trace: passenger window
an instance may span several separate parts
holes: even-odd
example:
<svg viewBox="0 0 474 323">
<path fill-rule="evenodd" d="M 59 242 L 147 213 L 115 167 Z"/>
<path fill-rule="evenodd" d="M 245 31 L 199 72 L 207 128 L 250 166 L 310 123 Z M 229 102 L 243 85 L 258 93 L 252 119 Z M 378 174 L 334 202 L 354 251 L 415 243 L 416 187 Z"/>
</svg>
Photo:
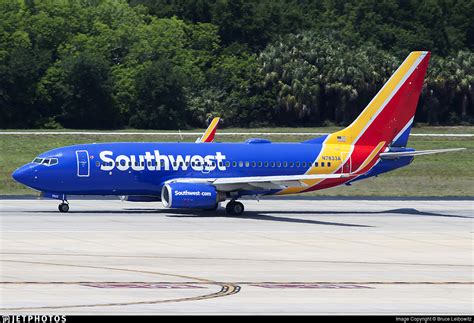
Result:
<svg viewBox="0 0 474 323">
<path fill-rule="evenodd" d="M 328 162 L 327 165 L 329 167 L 331 167 L 331 162 Z"/>
<path fill-rule="evenodd" d="M 98 161 L 96 161 L 96 166 L 99 167 L 100 166 L 100 162 Z"/>
<path fill-rule="evenodd" d="M 241 161 L 239 161 L 239 167 L 243 167 L 243 162 Z"/>
<path fill-rule="evenodd" d="M 325 167 L 325 162 L 321 162 L 321 167 Z"/>
<path fill-rule="evenodd" d="M 294 163 L 292 162 L 290 162 L 289 165 L 290 167 L 294 167 Z"/>
<path fill-rule="evenodd" d="M 230 167 L 230 163 L 228 160 L 225 164 L 226 167 Z"/>
<path fill-rule="evenodd" d="M 288 163 L 287 162 L 283 162 L 283 167 L 287 167 L 288 165 Z"/>
<path fill-rule="evenodd" d="M 306 162 L 302 162 L 302 167 L 306 167 Z"/>
<path fill-rule="evenodd" d="M 256 162 L 254 162 L 256 161 L 252 162 L 252 167 L 256 167 Z"/>
<path fill-rule="evenodd" d="M 237 167 L 237 162 L 235 161 L 233 161 L 232 164 L 233 167 Z"/>
<path fill-rule="evenodd" d="M 317 167 L 318 167 L 318 162 L 314 162 L 314 166 Z"/>
<path fill-rule="evenodd" d="M 277 167 L 281 167 L 281 162 L 277 162 L 276 166 L 277 164 Z"/>
<path fill-rule="evenodd" d="M 296 167 L 300 167 L 300 162 L 296 162 L 295 165 Z"/>
<path fill-rule="evenodd" d="M 258 163 L 258 167 L 262 167 L 262 163 L 263 164 L 260 160 Z"/>
<path fill-rule="evenodd" d="M 275 162 L 272 162 L 270 163 L 271 167 L 275 167 Z"/>
<path fill-rule="evenodd" d="M 269 166 L 269 162 L 264 162 L 264 166 L 267 167 Z"/>
</svg>

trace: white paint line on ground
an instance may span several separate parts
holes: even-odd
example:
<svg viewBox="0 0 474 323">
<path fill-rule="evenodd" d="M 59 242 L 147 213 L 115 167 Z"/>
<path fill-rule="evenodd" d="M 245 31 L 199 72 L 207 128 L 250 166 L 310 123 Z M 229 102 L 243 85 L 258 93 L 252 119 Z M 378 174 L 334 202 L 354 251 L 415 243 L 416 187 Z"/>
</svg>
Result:
<svg viewBox="0 0 474 323">
<path fill-rule="evenodd" d="M 117 135 L 121 136 L 128 135 L 137 135 L 160 136 L 168 136 L 172 135 L 181 136 L 198 136 L 202 135 L 202 132 L 132 132 L 92 132 L 70 131 L 59 132 L 57 131 L 40 131 L 36 132 L 30 131 L 0 131 L 0 135 Z M 272 136 L 281 135 L 304 136 L 316 136 L 327 135 L 327 133 L 287 132 L 219 132 L 218 135 L 223 136 L 250 135 L 251 136 L 255 135 Z M 474 134 L 410 134 L 410 136 L 425 137 L 474 137 Z"/>
</svg>

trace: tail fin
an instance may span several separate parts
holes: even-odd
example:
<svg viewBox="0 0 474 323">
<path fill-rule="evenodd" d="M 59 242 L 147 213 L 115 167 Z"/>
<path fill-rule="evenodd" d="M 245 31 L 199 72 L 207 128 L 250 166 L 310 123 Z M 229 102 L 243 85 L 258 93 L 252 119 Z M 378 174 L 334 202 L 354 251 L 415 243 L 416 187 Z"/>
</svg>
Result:
<svg viewBox="0 0 474 323">
<path fill-rule="evenodd" d="M 216 133 L 218 122 L 219 124 L 220 119 L 219 117 L 215 117 L 211 122 L 206 130 L 202 136 L 195 141 L 195 143 L 206 143 L 213 142 Z"/>
<path fill-rule="evenodd" d="M 332 134 L 327 138 L 326 143 L 331 144 L 355 144 L 375 146 L 382 141 L 400 146 L 405 146 L 413 120 L 416 108 L 421 91 L 430 56 L 430 52 L 422 51 L 411 52 L 411 53 L 352 124 L 340 131 Z"/>
</svg>

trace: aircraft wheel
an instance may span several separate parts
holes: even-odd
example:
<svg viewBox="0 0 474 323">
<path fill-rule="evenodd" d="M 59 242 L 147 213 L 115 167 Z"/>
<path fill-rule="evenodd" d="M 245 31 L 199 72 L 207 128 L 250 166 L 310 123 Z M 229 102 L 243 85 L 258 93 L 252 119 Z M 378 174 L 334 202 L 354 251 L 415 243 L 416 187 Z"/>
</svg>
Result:
<svg viewBox="0 0 474 323">
<path fill-rule="evenodd" d="M 241 215 L 244 211 L 244 206 L 242 203 L 234 201 L 230 201 L 226 206 L 226 212 L 230 215 Z"/>
<path fill-rule="evenodd" d="M 69 205 L 66 203 L 63 203 L 59 204 L 58 208 L 61 213 L 65 213 L 69 211 Z"/>
</svg>

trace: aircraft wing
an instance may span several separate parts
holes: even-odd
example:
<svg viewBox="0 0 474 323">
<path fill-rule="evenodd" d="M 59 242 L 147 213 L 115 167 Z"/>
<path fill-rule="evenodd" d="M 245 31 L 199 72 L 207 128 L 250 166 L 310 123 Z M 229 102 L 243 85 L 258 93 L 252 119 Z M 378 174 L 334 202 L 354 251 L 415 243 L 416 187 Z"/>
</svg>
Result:
<svg viewBox="0 0 474 323">
<path fill-rule="evenodd" d="M 289 187 L 307 186 L 303 180 L 329 179 L 350 177 L 352 174 L 344 174 L 340 173 L 338 174 L 325 174 L 303 175 L 263 176 L 241 177 L 211 178 L 190 178 L 174 179 L 168 182 L 172 182 L 206 183 L 215 186 L 220 191 L 252 190 L 259 189 L 281 189 Z"/>
<path fill-rule="evenodd" d="M 427 150 L 414 151 L 394 152 L 385 152 L 380 154 L 380 158 L 385 159 L 395 159 L 400 157 L 413 156 L 432 154 L 449 152 L 458 151 L 466 149 L 467 148 L 453 148 L 449 149 Z"/>
<path fill-rule="evenodd" d="M 211 142 L 214 140 L 215 135 L 217 128 L 218 122 L 219 124 L 220 119 L 219 117 L 215 117 L 211 122 L 206 130 L 202 136 L 196 140 L 196 143 Z"/>
</svg>

